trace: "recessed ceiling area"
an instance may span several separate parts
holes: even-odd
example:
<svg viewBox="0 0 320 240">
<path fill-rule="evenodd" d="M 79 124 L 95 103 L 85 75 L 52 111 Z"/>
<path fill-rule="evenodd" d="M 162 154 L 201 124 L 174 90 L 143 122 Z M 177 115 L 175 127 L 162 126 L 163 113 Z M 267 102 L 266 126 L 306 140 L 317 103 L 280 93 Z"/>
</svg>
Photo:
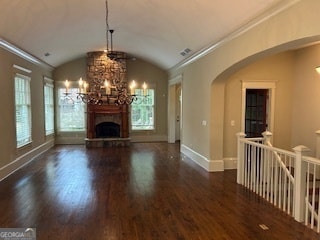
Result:
<svg viewBox="0 0 320 240">
<path fill-rule="evenodd" d="M 248 24 L 270 15 L 297 1 L 289 0 L 195 0 L 179 0 L 169 1 L 147 0 L 108 0 L 109 9 L 108 20 L 111 29 L 115 30 L 113 37 L 113 48 L 117 51 L 123 51 L 133 57 L 142 59 L 153 63 L 164 69 L 169 69 L 182 62 L 187 58 L 220 41 L 233 32 Z M 106 17 L 105 0 L 94 0 L 90 1 L 76 0 L 30 0 L 26 1 L 16 0 L 1 0 L 0 27 L 0 37 L 50 65 L 55 67 L 82 56 L 91 51 L 103 51 L 106 47 Z M 184 54 L 188 48 L 188 53 Z"/>
</svg>

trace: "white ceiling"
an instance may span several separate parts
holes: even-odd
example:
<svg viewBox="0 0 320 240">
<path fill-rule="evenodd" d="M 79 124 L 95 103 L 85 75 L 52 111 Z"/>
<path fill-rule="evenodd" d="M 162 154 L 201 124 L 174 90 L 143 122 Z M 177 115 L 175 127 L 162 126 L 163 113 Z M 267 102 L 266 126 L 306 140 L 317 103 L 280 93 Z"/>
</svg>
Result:
<svg viewBox="0 0 320 240">
<path fill-rule="evenodd" d="M 168 69 L 180 63 L 186 58 L 217 42 L 259 16 L 273 13 L 294 0 L 161 0 L 108 0 L 109 10 L 109 15 L 108 19 L 110 28 L 115 30 L 113 37 L 114 50 L 127 52 L 131 56 L 153 62 L 164 69 Z M 106 48 L 106 17 L 105 0 L 0 0 L 0 37 L 54 67 L 82 56 L 91 51 L 98 51 Z M 184 57 L 179 53 L 187 48 L 192 49 L 191 53 Z M 44 56 L 47 52 L 50 56 Z"/>
</svg>

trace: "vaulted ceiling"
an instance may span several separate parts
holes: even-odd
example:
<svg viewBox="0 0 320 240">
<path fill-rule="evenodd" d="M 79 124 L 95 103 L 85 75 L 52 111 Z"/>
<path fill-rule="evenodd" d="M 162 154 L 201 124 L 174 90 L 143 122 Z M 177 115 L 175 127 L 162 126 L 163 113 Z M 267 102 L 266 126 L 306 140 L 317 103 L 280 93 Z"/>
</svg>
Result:
<svg viewBox="0 0 320 240">
<path fill-rule="evenodd" d="M 113 37 L 113 44 L 114 50 L 126 52 L 131 56 L 149 61 L 165 69 L 169 69 L 202 50 L 218 42 L 239 29 L 267 17 L 298 0 L 163 0 L 108 0 L 108 20 L 110 28 L 115 30 Z M 106 46 L 106 13 L 105 0 L 0 0 L 0 37 L 54 67 L 85 55 L 87 52 L 104 50 Z M 191 52 L 182 57 L 181 53 L 187 48 Z"/>
</svg>

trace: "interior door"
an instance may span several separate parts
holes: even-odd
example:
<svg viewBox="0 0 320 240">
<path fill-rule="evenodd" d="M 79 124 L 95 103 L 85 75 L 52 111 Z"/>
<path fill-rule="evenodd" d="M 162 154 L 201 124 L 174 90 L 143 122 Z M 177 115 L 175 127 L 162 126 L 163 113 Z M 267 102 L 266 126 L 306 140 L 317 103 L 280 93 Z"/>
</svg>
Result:
<svg viewBox="0 0 320 240">
<path fill-rule="evenodd" d="M 252 138 L 253 137 L 261 137 L 262 135 L 261 134 L 266 130 L 268 126 L 267 121 L 267 109 L 268 93 L 268 89 L 246 89 L 246 97 L 245 120 L 245 131 L 246 137 Z"/>
</svg>

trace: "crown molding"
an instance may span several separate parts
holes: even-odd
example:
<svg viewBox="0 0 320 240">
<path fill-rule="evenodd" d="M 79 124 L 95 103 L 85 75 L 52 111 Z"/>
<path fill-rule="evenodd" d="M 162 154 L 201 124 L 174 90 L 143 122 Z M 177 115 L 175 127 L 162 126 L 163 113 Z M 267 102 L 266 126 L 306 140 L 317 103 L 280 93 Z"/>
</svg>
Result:
<svg viewBox="0 0 320 240">
<path fill-rule="evenodd" d="M 17 56 L 22 58 L 29 62 L 46 68 L 52 71 L 55 68 L 50 65 L 44 62 L 33 56 L 25 51 L 10 43 L 2 38 L 0 38 L 0 47 L 16 55 Z"/>
<path fill-rule="evenodd" d="M 184 67 L 192 63 L 214 51 L 216 49 L 245 33 L 256 26 L 266 21 L 272 17 L 284 11 L 297 3 L 301 1 L 302 0 L 286 0 L 271 8 L 259 16 L 250 21 L 246 24 L 239 28 L 235 31 L 229 34 L 217 42 L 213 43 L 208 46 L 203 48 L 189 57 L 185 59 L 172 68 L 170 69 L 172 70 L 176 70 L 180 68 Z"/>
</svg>

